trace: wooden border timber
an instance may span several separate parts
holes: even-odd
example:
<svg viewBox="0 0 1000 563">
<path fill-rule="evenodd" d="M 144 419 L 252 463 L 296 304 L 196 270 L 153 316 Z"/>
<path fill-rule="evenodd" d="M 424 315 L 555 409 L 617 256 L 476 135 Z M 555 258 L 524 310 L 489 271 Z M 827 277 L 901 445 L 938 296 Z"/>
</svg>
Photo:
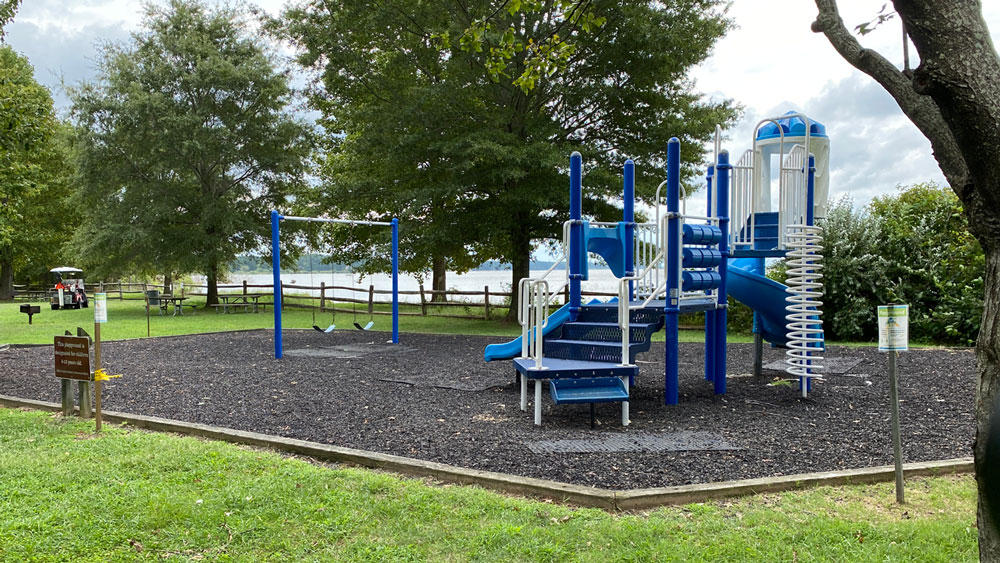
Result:
<svg viewBox="0 0 1000 563">
<path fill-rule="evenodd" d="M 156 431 L 177 433 L 303 455 L 326 461 L 336 462 L 466 485 L 472 485 L 505 493 L 553 499 L 566 503 L 609 510 L 635 510 L 771 492 L 779 492 L 818 486 L 833 486 L 894 481 L 894 466 L 884 466 L 733 481 L 630 490 L 611 490 L 494 472 L 471 469 L 440 463 L 257 433 L 141 415 L 104 411 L 104 420 L 109 423 L 125 424 Z M 906 477 L 970 473 L 974 471 L 972 457 L 903 464 Z M 0 406 L 58 412 L 60 404 L 0 395 Z"/>
</svg>

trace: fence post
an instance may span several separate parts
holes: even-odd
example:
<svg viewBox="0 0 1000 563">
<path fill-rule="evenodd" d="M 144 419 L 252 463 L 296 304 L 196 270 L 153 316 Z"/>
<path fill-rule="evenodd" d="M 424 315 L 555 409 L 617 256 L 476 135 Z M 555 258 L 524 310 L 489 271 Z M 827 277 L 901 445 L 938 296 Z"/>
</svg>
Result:
<svg viewBox="0 0 1000 563">
<path fill-rule="evenodd" d="M 180 295 L 183 299 L 185 292 L 185 286 L 184 282 L 180 282 Z"/>
<path fill-rule="evenodd" d="M 324 312 L 325 306 L 325 294 L 326 290 L 325 281 L 321 281 L 320 288 L 320 313 Z"/>
<path fill-rule="evenodd" d="M 374 285 L 370 284 L 369 288 L 369 292 L 368 311 L 370 317 L 373 313 L 374 293 Z"/>
<path fill-rule="evenodd" d="M 484 320 L 489 320 L 490 316 L 490 298 L 489 287 L 488 285 L 484 287 Z"/>
<path fill-rule="evenodd" d="M 123 296 L 122 287 L 120 279 L 119 280 L 118 284 L 119 300 L 123 300 Z"/>
<path fill-rule="evenodd" d="M 279 295 L 280 301 L 283 305 L 285 303 L 284 292 L 284 288 L 283 281 L 279 281 Z"/>
<path fill-rule="evenodd" d="M 421 315 L 426 317 L 427 313 L 427 309 L 426 300 L 424 292 L 424 288 L 423 283 L 419 284 L 419 289 L 421 308 Z"/>
<path fill-rule="evenodd" d="M 564 298 L 564 304 L 570 303 L 569 302 L 569 286 L 565 287 L 563 292 Z"/>
<path fill-rule="evenodd" d="M 99 287 L 98 292 L 103 293 L 104 293 L 104 282 L 102 281 L 99 282 Z"/>
<path fill-rule="evenodd" d="M 245 278 L 242 283 L 243 287 L 243 294 L 244 298 L 246 297 L 248 293 L 247 289 L 247 281 Z"/>
</svg>

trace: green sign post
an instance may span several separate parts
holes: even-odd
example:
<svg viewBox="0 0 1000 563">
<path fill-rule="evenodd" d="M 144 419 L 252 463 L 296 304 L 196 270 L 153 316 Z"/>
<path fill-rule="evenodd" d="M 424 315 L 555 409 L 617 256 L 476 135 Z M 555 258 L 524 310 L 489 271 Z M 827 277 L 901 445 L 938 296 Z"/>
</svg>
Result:
<svg viewBox="0 0 1000 563">
<path fill-rule="evenodd" d="M 892 304 L 878 307 L 879 350 L 889 352 L 888 364 L 890 392 L 891 424 L 895 468 L 896 496 L 898 504 L 904 504 L 904 490 L 902 461 L 897 374 L 897 358 L 898 352 L 908 350 L 908 305 L 901 305 Z"/>
</svg>

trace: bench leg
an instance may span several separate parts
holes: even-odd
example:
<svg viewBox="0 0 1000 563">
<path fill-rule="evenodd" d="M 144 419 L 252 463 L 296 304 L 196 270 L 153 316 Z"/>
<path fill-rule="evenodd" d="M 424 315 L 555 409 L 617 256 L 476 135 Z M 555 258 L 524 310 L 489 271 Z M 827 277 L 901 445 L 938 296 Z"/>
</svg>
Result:
<svg viewBox="0 0 1000 563">
<path fill-rule="evenodd" d="M 541 426 L 541 409 L 542 387 L 542 381 L 539 379 L 535 379 L 535 393 L 534 416 L 534 424 L 537 426 Z"/>
<path fill-rule="evenodd" d="M 521 393 L 520 400 L 520 409 L 526 412 L 527 408 L 527 379 L 526 375 L 520 374 L 520 389 Z"/>
<path fill-rule="evenodd" d="M 622 426 L 628 426 L 630 422 L 629 411 L 629 401 L 622 401 Z M 630 395 L 629 377 L 622 377 L 626 392 Z"/>
</svg>

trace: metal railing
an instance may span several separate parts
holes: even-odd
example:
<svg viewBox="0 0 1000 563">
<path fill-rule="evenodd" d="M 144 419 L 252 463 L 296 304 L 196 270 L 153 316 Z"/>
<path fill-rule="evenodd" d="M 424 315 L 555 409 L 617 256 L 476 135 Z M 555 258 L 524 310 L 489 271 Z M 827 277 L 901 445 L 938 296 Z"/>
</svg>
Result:
<svg viewBox="0 0 1000 563">
<path fill-rule="evenodd" d="M 666 291 L 665 258 L 665 250 L 667 246 L 667 224 L 672 215 L 666 214 L 659 218 L 660 222 L 658 226 L 654 224 L 650 231 L 654 234 L 655 248 L 655 254 L 651 249 L 652 257 L 639 272 L 632 276 L 623 277 L 619 282 L 618 301 L 618 326 L 622 333 L 622 341 L 621 346 L 622 352 L 621 365 L 625 366 L 629 365 L 630 353 L 630 310 L 645 308 L 648 304 Z M 651 287 L 639 304 L 632 306 L 631 301 L 633 293 L 631 285 L 633 281 L 636 287 Z"/>
<path fill-rule="evenodd" d="M 569 284 L 568 252 L 570 233 L 570 228 L 574 221 L 570 220 L 563 224 L 562 254 L 542 275 L 534 278 L 521 278 L 518 287 L 518 321 L 522 329 L 522 359 L 534 359 L 535 369 L 543 370 L 544 347 L 543 338 L 545 329 L 548 325 L 548 312 L 551 299 L 561 293 Z M 551 292 L 547 278 L 562 263 L 568 264 L 564 271 L 566 280 L 555 291 Z"/>
</svg>

